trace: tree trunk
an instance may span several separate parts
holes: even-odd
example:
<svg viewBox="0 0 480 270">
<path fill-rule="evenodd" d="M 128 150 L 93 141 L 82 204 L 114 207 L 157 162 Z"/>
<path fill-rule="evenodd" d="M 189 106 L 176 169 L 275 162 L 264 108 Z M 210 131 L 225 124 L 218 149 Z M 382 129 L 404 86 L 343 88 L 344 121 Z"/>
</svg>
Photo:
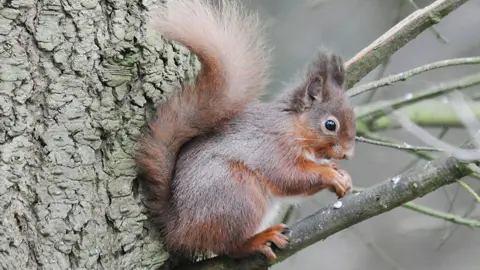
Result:
<svg viewBox="0 0 480 270">
<path fill-rule="evenodd" d="M 135 166 L 132 156 L 136 138 L 154 104 L 182 78 L 192 76 L 198 64 L 186 49 L 163 42 L 159 35 L 147 37 L 145 26 L 146 7 L 153 4 L 140 1 L 85 0 L 81 1 L 49 0 L 4 0 L 0 12 L 0 172 L 0 265 L 2 269 L 153 269 L 163 264 L 168 256 L 162 249 L 161 242 L 151 235 L 135 181 Z"/>
</svg>

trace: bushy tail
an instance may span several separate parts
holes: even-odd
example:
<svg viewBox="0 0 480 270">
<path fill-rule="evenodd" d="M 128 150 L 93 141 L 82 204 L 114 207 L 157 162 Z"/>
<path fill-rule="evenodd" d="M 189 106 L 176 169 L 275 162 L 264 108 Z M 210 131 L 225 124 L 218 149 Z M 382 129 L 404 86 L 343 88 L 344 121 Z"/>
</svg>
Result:
<svg viewBox="0 0 480 270">
<path fill-rule="evenodd" d="M 202 66 L 194 83 L 184 86 L 182 91 L 178 91 L 166 102 L 159 104 L 157 108 L 157 118 L 149 124 L 147 129 L 141 138 L 136 159 L 140 171 L 139 175 L 147 195 L 146 202 L 155 224 L 161 229 L 170 217 L 169 206 L 171 195 L 170 185 L 178 152 L 182 145 L 196 136 L 207 133 L 227 123 L 249 103 L 259 96 L 266 85 L 269 60 L 268 55 L 256 15 L 247 12 L 235 1 L 168 0 L 150 15 L 150 25 L 167 39 L 175 41 L 185 46 L 199 58 Z"/>
</svg>

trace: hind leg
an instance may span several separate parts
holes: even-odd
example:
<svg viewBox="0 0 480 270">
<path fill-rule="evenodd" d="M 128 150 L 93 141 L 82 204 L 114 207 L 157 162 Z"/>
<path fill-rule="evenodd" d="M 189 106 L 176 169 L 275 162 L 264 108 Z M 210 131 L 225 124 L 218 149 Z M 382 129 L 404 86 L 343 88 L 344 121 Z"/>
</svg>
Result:
<svg viewBox="0 0 480 270">
<path fill-rule="evenodd" d="M 240 245 L 237 249 L 229 254 L 229 256 L 234 257 L 243 257 L 253 253 L 261 253 L 271 260 L 276 260 L 277 256 L 272 249 L 271 244 L 272 243 L 277 247 L 281 249 L 286 248 L 289 242 L 288 237 L 284 234 L 288 231 L 288 227 L 284 224 L 278 224 L 273 226 L 272 226 L 261 232 L 256 234 L 247 240 L 244 244 Z"/>
</svg>

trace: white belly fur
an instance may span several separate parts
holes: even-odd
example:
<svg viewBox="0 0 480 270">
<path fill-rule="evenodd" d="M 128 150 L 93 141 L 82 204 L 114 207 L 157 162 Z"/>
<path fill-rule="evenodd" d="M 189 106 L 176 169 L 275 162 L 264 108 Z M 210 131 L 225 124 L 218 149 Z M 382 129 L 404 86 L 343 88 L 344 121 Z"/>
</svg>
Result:
<svg viewBox="0 0 480 270">
<path fill-rule="evenodd" d="M 280 198 L 271 196 L 270 204 L 267 208 L 266 214 L 264 216 L 259 227 L 256 232 L 257 233 L 262 231 L 273 225 L 281 221 L 277 220 L 278 216 L 281 212 L 282 208 L 287 204 L 294 205 L 298 205 L 302 199 L 306 197 L 284 197 Z M 313 153 L 306 152 L 304 155 L 306 158 L 318 164 L 326 164 L 330 163 L 330 160 L 317 158 Z"/>
<path fill-rule="evenodd" d="M 280 198 L 272 197 L 270 203 L 267 208 L 267 210 L 263 218 L 259 227 L 257 228 L 256 233 L 258 233 L 264 230 L 273 225 L 281 222 L 279 219 L 279 214 L 284 212 L 283 208 L 289 205 L 296 205 L 304 198 L 300 197 L 286 197 Z"/>
<path fill-rule="evenodd" d="M 280 200 L 276 200 L 271 202 L 267 209 L 266 213 L 263 218 L 260 225 L 257 229 L 256 233 L 258 233 L 264 230 L 270 226 L 273 225 L 274 222 L 278 216 L 282 207 Z"/>
</svg>

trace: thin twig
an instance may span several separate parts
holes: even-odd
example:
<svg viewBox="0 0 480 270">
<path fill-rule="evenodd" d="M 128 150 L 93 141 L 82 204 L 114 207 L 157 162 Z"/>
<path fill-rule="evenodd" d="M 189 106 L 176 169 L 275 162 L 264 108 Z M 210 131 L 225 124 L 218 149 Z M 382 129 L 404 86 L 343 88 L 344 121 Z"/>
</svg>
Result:
<svg viewBox="0 0 480 270">
<path fill-rule="evenodd" d="M 454 205 L 454 203 L 456 199 L 458 196 L 460 188 L 460 185 L 457 185 L 455 191 L 454 195 L 452 199 L 450 201 L 449 207 L 447 212 L 450 213 L 452 213 Z"/>
<path fill-rule="evenodd" d="M 472 138 L 477 136 L 475 135 L 480 131 L 480 124 L 475 113 L 470 106 L 466 101 L 464 95 L 457 91 L 453 91 L 449 96 L 452 107 L 462 122 L 468 133 Z M 480 146 L 480 139 L 474 141 L 474 142 L 478 149 Z"/>
<path fill-rule="evenodd" d="M 393 54 L 425 30 L 439 22 L 444 17 L 469 0 L 437 0 L 428 6 L 412 13 L 356 55 L 345 64 L 347 75 L 345 85 L 347 90 L 363 78 L 380 64 L 384 62 L 389 56 Z"/>
<path fill-rule="evenodd" d="M 363 233 L 354 227 L 352 227 L 352 233 L 360 239 L 373 253 L 377 255 L 387 263 L 391 265 L 393 269 L 399 270 L 403 270 L 403 269 L 396 261 L 392 259 L 390 255 L 389 255 L 380 247 L 375 243 L 364 236 Z"/>
<path fill-rule="evenodd" d="M 441 188 L 447 199 L 449 203 L 449 209 L 446 213 L 451 213 L 453 206 L 458 194 L 459 186 L 457 186 L 457 188 L 453 197 L 454 198 L 450 198 L 448 191 L 446 187 L 446 186 L 441 187 Z M 412 168 L 413 166 L 417 165 L 422 158 L 417 156 L 417 157 L 407 164 L 404 168 L 400 170 L 397 174 L 401 173 L 407 170 Z M 437 137 L 439 138 L 437 139 L 443 139 L 443 138 L 447 133 L 449 129 L 450 128 L 443 128 Z M 448 224 L 450 224 L 446 220 L 444 226 L 446 230 Z"/>
<path fill-rule="evenodd" d="M 411 168 L 415 165 L 421 160 L 425 158 L 423 157 L 418 157 L 418 156 L 401 169 L 399 170 L 397 174 L 401 173 Z M 440 133 L 438 136 L 439 139 L 441 139 L 444 137 L 448 130 L 448 128 L 444 128 Z M 441 189 L 445 189 L 444 187 Z"/>
<path fill-rule="evenodd" d="M 285 224 L 287 224 L 293 214 L 295 210 L 295 207 L 292 205 L 288 205 L 288 206 L 282 218 L 281 222 Z"/>
<path fill-rule="evenodd" d="M 366 116 L 375 118 L 384 115 L 384 109 L 397 110 L 408 105 L 415 103 L 454 91 L 455 90 L 465 89 L 474 85 L 480 84 L 480 73 L 477 74 L 471 75 L 463 77 L 460 79 L 441 83 L 427 90 L 417 93 L 413 95 L 409 95 L 404 98 L 395 99 L 390 101 L 383 101 L 377 102 L 373 104 L 362 106 L 360 108 L 356 108 L 356 118 L 358 119 Z"/>
<path fill-rule="evenodd" d="M 388 56 L 385 61 L 381 65 L 380 69 L 377 75 L 375 80 L 379 80 L 383 77 L 388 66 L 390 64 L 391 56 Z M 402 10 L 404 3 L 405 5 L 405 1 L 399 1 L 399 5 L 396 11 L 396 13 L 393 26 L 397 24 L 400 21 L 401 17 L 401 8 Z M 370 103 L 373 99 L 374 95 L 376 94 L 376 90 L 370 92 L 368 96 L 363 103 L 366 104 Z"/>
<path fill-rule="evenodd" d="M 441 149 L 433 148 L 434 147 L 414 146 L 410 145 L 406 143 L 400 144 L 385 142 L 362 137 L 357 135 L 356 140 L 365 143 L 392 148 L 405 150 L 420 151 L 429 151 L 431 152 L 442 151 Z"/>
<path fill-rule="evenodd" d="M 480 176 L 480 170 L 479 166 L 476 165 L 472 163 L 468 165 L 468 169 L 472 171 L 471 172 Z"/>
<path fill-rule="evenodd" d="M 427 131 L 414 123 L 404 114 L 399 111 L 393 111 L 392 113 L 395 115 L 396 119 L 405 130 L 416 137 L 422 141 L 426 144 L 432 145 L 434 147 L 440 148 L 454 156 L 459 159 L 466 161 L 474 161 L 480 159 L 480 152 L 478 149 L 468 150 L 456 147 L 443 141 L 438 139 Z"/>
<path fill-rule="evenodd" d="M 389 138 L 387 138 L 372 132 L 366 127 L 362 121 L 357 121 L 357 133 L 359 136 L 363 136 L 369 139 L 387 143 L 394 144 L 402 144 L 402 142 Z M 430 160 L 434 160 L 432 159 L 436 158 L 427 152 L 417 151 L 410 149 L 400 149 L 414 155 L 421 159 Z M 467 167 L 470 171 L 470 176 L 476 179 L 480 180 L 480 174 L 477 174 L 473 168 L 477 165 L 470 163 Z M 438 138 L 441 139 L 440 135 Z M 400 171 L 402 172 L 406 170 Z"/>
<path fill-rule="evenodd" d="M 480 203 L 480 196 L 468 185 L 464 182 L 460 180 L 457 180 L 458 183 L 471 194 L 472 194 L 472 195 L 477 201 L 478 202 Z"/>
<path fill-rule="evenodd" d="M 366 127 L 362 121 L 357 121 L 357 136 L 362 136 L 369 139 L 393 144 L 403 144 L 400 141 L 382 136 L 372 132 Z M 428 160 L 433 160 L 435 156 L 433 156 L 427 152 L 416 151 L 409 149 L 400 149 L 402 150 L 419 157 L 420 158 Z"/>
<path fill-rule="evenodd" d="M 480 220 L 470 219 L 449 213 L 437 210 L 411 202 L 408 202 L 404 204 L 403 203 L 402 207 L 433 217 L 447 221 L 451 223 L 468 226 L 469 227 L 476 227 L 480 228 Z M 353 190 L 357 192 L 364 190 L 363 188 L 355 187 Z"/>
<path fill-rule="evenodd" d="M 381 78 L 384 74 L 389 63 L 390 59 L 390 57 L 388 57 L 386 62 L 381 64 L 381 68 L 378 75 L 379 75 L 377 80 Z M 369 94 L 363 103 L 364 104 L 368 104 L 372 101 L 374 96 L 375 96 L 376 92 L 377 89 L 373 89 L 373 91 L 370 91 Z M 348 90 L 347 92 L 347 97 L 348 95 Z"/>
<path fill-rule="evenodd" d="M 452 229 L 445 234 L 442 238 L 440 243 L 436 250 L 439 250 L 453 234 L 461 225 L 459 224 L 454 224 Z M 467 218 L 475 209 L 478 202 L 474 199 L 473 199 L 471 204 L 470 205 L 468 210 L 464 213 L 463 218 Z"/>
<path fill-rule="evenodd" d="M 440 61 L 431 63 L 426 65 L 414 68 L 407 71 L 386 77 L 379 80 L 358 86 L 352 88 L 346 92 L 349 97 L 352 97 L 363 93 L 369 91 L 385 86 L 389 86 L 396 82 L 405 80 L 416 75 L 429 71 L 440 68 L 461 65 L 476 64 L 480 64 L 480 57 L 468 57 L 464 58 L 460 58 L 445 60 Z"/>
<path fill-rule="evenodd" d="M 443 219 L 452 223 L 463 225 L 474 228 L 480 228 L 480 220 L 471 219 L 467 219 L 457 215 L 447 213 L 430 208 L 423 206 L 411 203 L 407 203 L 403 205 L 403 207 L 432 217 Z"/>
</svg>

